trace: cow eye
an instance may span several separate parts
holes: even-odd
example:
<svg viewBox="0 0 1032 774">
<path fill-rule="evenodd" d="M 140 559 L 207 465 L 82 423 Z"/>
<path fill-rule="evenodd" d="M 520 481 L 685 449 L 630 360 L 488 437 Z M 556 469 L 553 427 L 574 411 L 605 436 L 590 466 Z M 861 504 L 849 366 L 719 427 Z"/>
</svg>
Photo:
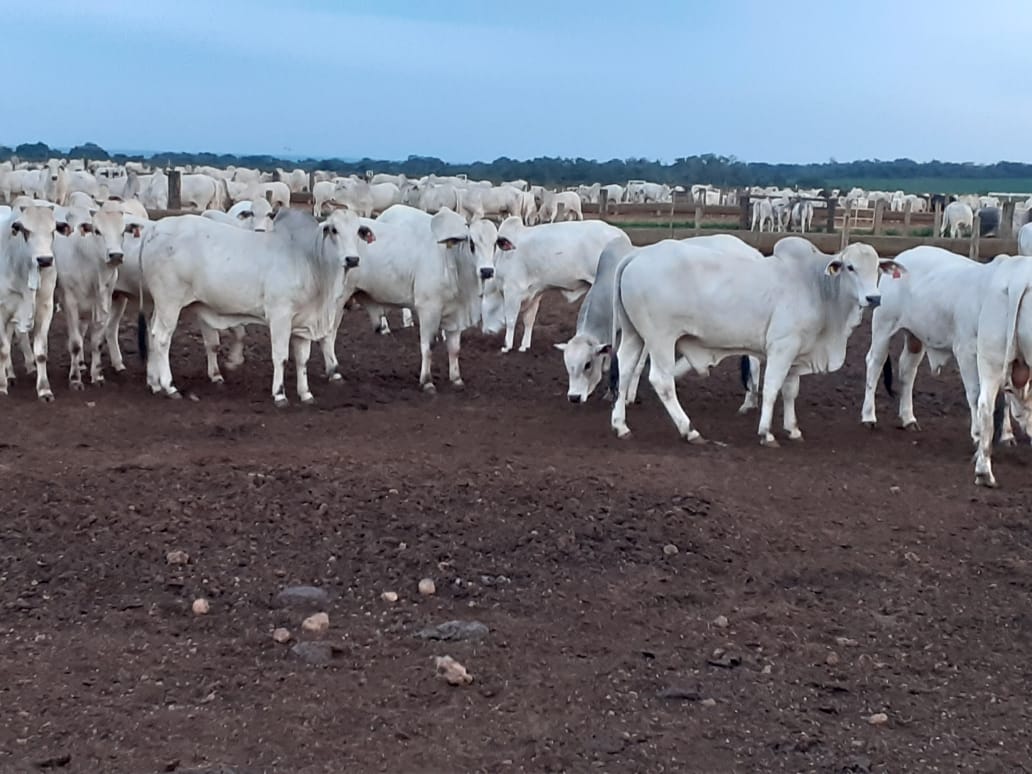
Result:
<svg viewBox="0 0 1032 774">
<path fill-rule="evenodd" d="M 96 236 L 101 237 L 102 235 L 100 230 L 95 228 L 94 227 L 93 232 Z"/>
<path fill-rule="evenodd" d="M 469 243 L 471 253 L 475 254 L 476 250 L 475 244 L 471 241 L 470 240 L 470 245 Z"/>
<path fill-rule="evenodd" d="M 589 362 L 585 364 L 584 369 L 585 373 L 591 369 L 591 363 L 589 360 Z"/>
</svg>

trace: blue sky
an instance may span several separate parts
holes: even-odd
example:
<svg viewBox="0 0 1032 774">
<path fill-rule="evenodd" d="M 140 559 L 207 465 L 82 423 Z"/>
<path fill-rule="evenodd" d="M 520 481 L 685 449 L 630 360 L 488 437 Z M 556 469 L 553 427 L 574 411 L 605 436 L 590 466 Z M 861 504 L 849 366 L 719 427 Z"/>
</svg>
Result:
<svg viewBox="0 0 1032 774">
<path fill-rule="evenodd" d="M 751 160 L 796 162 L 904 157 L 961 161 L 1032 161 L 1032 79 L 1028 75 L 1032 1 L 1022 0 L 978 4 L 965 0 L 736 0 L 581 0 L 577 2 L 440 0 L 357 2 L 321 0 L 0 0 L 0 15 L 7 20 L 4 49 L 6 97 L 0 110 L 0 144 L 40 140 L 59 147 L 90 140 L 109 148 L 388 158 L 430 154 L 454 162 L 549 155 L 604 159 L 634 157 L 668 160 L 684 155 L 715 153 Z"/>
</svg>

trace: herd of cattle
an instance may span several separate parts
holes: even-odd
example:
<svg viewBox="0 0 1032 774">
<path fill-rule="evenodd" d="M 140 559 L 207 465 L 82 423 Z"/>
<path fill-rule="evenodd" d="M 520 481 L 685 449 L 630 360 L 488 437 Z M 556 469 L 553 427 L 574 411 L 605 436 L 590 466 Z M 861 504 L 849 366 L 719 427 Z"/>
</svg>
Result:
<svg viewBox="0 0 1032 774">
<path fill-rule="evenodd" d="M 103 384 L 102 349 L 106 344 L 111 369 L 125 370 L 117 334 L 128 303 L 140 308 L 140 342 L 151 392 L 178 397 L 170 362 L 170 342 L 183 314 L 201 330 L 210 380 L 220 383 L 220 332 L 233 336 L 226 367 L 241 364 L 247 324 L 268 327 L 271 343 L 273 401 L 285 406 L 284 365 L 293 358 L 299 401 L 312 403 L 307 367 L 313 341 L 319 345 L 328 379 L 341 380 L 335 346 L 346 309 L 360 305 L 378 331 L 389 334 L 387 310 L 401 309 L 403 325 L 419 324 L 420 387 L 432 393 L 431 350 L 436 338 L 444 339 L 451 385 L 463 386 L 459 362 L 461 334 L 470 329 L 504 333 L 503 353 L 514 348 L 517 321 L 524 323 L 519 351 L 528 351 L 543 293 L 558 290 L 571 302 L 583 297 L 574 337 L 560 345 L 568 374 L 570 403 L 583 403 L 605 380 L 612 403 L 611 426 L 620 438 L 630 435 L 626 413 L 648 360 L 650 382 L 683 439 L 700 443 L 701 437 L 676 396 L 675 379 L 690 371 L 703 375 L 727 357 L 740 357 L 745 395 L 740 411 L 760 407 L 759 436 L 764 446 L 778 445 L 771 430 L 775 400 L 780 393 L 787 438 L 801 440 L 795 405 L 801 375 L 836 371 L 843 365 L 849 336 L 871 308 L 872 332 L 861 420 L 876 423 L 874 396 L 892 335 L 902 331 L 900 420 L 916 428 L 912 395 L 917 368 L 926 354 L 935 373 L 956 359 L 969 406 L 977 485 L 996 486 L 990 463 L 995 433 L 1012 442 L 1012 420 L 1032 432 L 1032 256 L 999 256 L 985 265 L 930 245 L 907 250 L 893 260 L 882 259 L 867 244 L 853 243 L 836 255 L 823 254 L 802 236 L 785 236 L 768 257 L 726 233 L 635 247 L 621 229 L 599 220 L 529 224 L 512 212 L 499 223 L 449 201 L 433 211 L 392 202 L 374 219 L 357 205 L 333 208 L 322 219 L 250 188 L 255 197 L 221 209 L 149 220 L 145 201 L 132 195 L 85 201 L 65 190 L 63 204 L 22 194 L 0 209 L 0 395 L 15 373 L 11 346 L 17 339 L 41 400 L 54 399 L 47 376 L 49 327 L 58 304 L 67 322 L 71 388 L 82 389 L 85 358 L 84 330 L 88 334 L 90 383 Z"/>
</svg>

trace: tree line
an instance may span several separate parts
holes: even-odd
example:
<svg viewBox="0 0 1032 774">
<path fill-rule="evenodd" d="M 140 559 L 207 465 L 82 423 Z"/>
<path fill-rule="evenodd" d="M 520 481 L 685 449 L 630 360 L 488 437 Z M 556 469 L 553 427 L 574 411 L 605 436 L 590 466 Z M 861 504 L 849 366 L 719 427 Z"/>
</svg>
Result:
<svg viewBox="0 0 1032 774">
<path fill-rule="evenodd" d="M 915 178 L 969 179 L 975 189 L 979 180 L 1032 179 L 1032 164 L 1002 161 L 992 164 L 941 161 L 917 162 L 912 159 L 839 161 L 801 164 L 746 162 L 733 157 L 708 154 L 682 157 L 669 164 L 642 158 L 614 159 L 603 161 L 581 158 L 542 157 L 524 160 L 501 157 L 490 162 L 450 163 L 434 157 L 411 155 L 404 160 L 283 159 L 270 155 L 244 155 L 205 153 L 165 152 L 142 156 L 111 154 L 92 142 L 78 145 L 65 152 L 38 142 L 20 144 L 13 148 L 0 145 L 0 161 L 15 157 L 24 161 L 40 161 L 49 158 L 85 158 L 117 162 L 138 161 L 155 166 L 183 165 L 240 166 L 270 171 L 278 167 L 326 170 L 341 175 L 364 174 L 367 170 L 418 177 L 429 174 L 446 175 L 466 174 L 473 179 L 505 180 L 524 179 L 551 186 L 617 182 L 638 179 L 673 185 L 707 183 L 722 187 L 761 185 L 821 188 L 847 179 L 862 186 L 864 180 L 905 182 Z"/>
</svg>

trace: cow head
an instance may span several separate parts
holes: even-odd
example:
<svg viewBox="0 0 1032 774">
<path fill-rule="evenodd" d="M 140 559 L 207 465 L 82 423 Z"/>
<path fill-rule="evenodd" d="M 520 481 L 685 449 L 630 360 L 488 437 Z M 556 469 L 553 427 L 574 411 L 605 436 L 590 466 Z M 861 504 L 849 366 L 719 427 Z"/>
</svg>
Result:
<svg viewBox="0 0 1032 774">
<path fill-rule="evenodd" d="M 905 267 L 889 259 L 880 259 L 877 253 L 871 246 L 861 243 L 855 243 L 849 245 L 828 263 L 825 271 L 828 276 L 840 276 L 844 291 L 851 294 L 861 308 L 880 306 L 881 296 L 878 284 L 881 274 L 891 274 L 894 279 L 900 278 L 906 271 Z"/>
<path fill-rule="evenodd" d="M 497 238 L 497 229 L 491 221 L 478 219 L 469 226 L 470 242 L 470 248 L 475 256 L 478 275 L 481 281 L 490 281 L 494 276 L 494 254 Z"/>
<path fill-rule="evenodd" d="M 27 290 L 35 291 L 40 287 L 41 270 L 53 266 L 53 243 L 56 227 L 56 222 L 53 211 L 48 207 L 30 206 L 18 213 L 10 223 L 9 246 L 16 261 L 21 261 L 28 274 Z M 32 315 L 19 315 L 18 328 L 20 332 L 27 332 L 31 327 Z"/>
<path fill-rule="evenodd" d="M 123 262 L 124 254 L 124 241 L 127 236 L 138 237 L 141 231 L 140 224 L 134 220 L 127 219 L 121 211 L 103 208 L 93 215 L 91 223 L 93 237 L 98 243 L 104 254 L 106 264 L 110 267 L 117 267 Z"/>
<path fill-rule="evenodd" d="M 277 212 L 266 198 L 257 198 L 250 202 L 250 206 L 242 208 L 237 212 L 236 217 L 244 228 L 258 232 L 271 232 L 274 228 L 274 219 Z"/>
<path fill-rule="evenodd" d="M 611 345 L 601 343 L 592 337 L 577 334 L 569 342 L 554 344 L 562 352 L 569 379 L 568 397 L 569 402 L 576 404 L 584 403 L 596 388 L 607 370 L 612 350 Z"/>
<path fill-rule="evenodd" d="M 355 268 L 360 264 L 360 242 L 371 243 L 376 239 L 371 227 L 363 223 L 357 215 L 349 210 L 343 209 L 333 211 L 319 226 L 324 249 L 328 249 L 338 257 L 345 271 Z"/>
</svg>

